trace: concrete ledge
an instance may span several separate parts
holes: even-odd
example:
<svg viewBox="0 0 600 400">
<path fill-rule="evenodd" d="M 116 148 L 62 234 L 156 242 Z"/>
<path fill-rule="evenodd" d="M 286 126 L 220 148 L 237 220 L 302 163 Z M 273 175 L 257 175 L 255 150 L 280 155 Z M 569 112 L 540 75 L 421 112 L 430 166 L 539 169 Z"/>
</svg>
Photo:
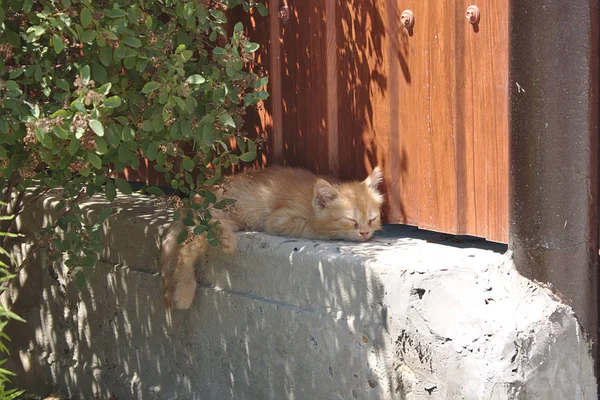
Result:
<svg viewBox="0 0 600 400">
<path fill-rule="evenodd" d="M 478 241 L 455 243 L 440 235 L 401 227 L 388 227 L 370 243 L 356 244 L 289 239 L 257 233 L 239 233 L 239 251 L 230 257 L 213 250 L 199 263 L 197 300 L 191 310 L 166 313 L 163 306 L 158 272 L 158 241 L 169 215 L 144 196 L 119 197 L 113 206 L 121 210 L 118 218 L 107 223 L 105 234 L 107 248 L 98 267 L 90 272 L 88 289 L 77 292 L 62 265 L 48 265 L 41 250 L 20 281 L 4 298 L 29 322 L 10 326 L 14 350 L 11 368 L 21 369 L 17 382 L 24 388 L 49 389 L 57 385 L 74 398 L 89 399 L 98 392 L 102 398 L 142 399 L 597 399 L 589 346 L 569 308 L 556 300 L 550 292 L 518 275 L 503 248 Z M 55 216 L 56 199 L 49 195 L 30 209 L 20 222 L 25 231 L 35 232 L 45 218 Z M 91 219 L 107 204 L 98 197 L 85 202 Z"/>
</svg>

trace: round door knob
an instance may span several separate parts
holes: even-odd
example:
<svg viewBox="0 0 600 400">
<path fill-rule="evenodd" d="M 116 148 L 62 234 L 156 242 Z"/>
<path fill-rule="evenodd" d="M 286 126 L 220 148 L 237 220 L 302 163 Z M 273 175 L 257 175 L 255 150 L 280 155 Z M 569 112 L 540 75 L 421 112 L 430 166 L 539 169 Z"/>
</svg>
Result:
<svg viewBox="0 0 600 400">
<path fill-rule="evenodd" d="M 404 10 L 401 15 L 401 19 L 400 17 L 401 22 L 406 29 L 411 29 L 414 25 L 414 14 L 412 10 Z"/>
<path fill-rule="evenodd" d="M 480 19 L 480 11 L 478 7 L 474 5 L 472 5 L 467 8 L 465 15 L 467 19 L 471 24 L 475 25 L 479 23 Z"/>
<path fill-rule="evenodd" d="M 290 16 L 290 11 L 289 7 L 285 6 L 282 6 L 278 12 L 278 15 L 281 20 L 284 24 L 287 24 L 289 22 Z"/>
</svg>

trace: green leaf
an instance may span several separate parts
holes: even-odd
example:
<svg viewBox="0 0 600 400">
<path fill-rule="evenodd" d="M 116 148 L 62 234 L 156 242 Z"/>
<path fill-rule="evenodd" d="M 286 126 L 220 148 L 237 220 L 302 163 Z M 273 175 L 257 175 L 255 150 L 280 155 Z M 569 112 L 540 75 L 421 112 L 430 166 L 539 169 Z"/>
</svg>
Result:
<svg viewBox="0 0 600 400">
<path fill-rule="evenodd" d="M 106 9 L 104 10 L 104 14 L 109 17 L 114 19 L 119 18 L 125 17 L 127 14 L 125 11 L 117 8 L 112 8 L 114 9 Z"/>
<path fill-rule="evenodd" d="M 122 101 L 120 97 L 118 96 L 114 96 L 107 98 L 103 103 L 105 107 L 110 108 L 115 108 L 119 107 L 122 103 Z"/>
<path fill-rule="evenodd" d="M 90 78 L 90 69 L 89 65 L 86 65 L 80 69 L 81 74 L 83 82 L 86 86 L 89 82 Z"/>
<path fill-rule="evenodd" d="M 269 97 L 269 93 L 263 90 L 256 92 L 257 97 L 261 100 L 265 100 Z"/>
<path fill-rule="evenodd" d="M 152 126 L 154 131 L 157 132 L 161 132 L 164 128 L 164 122 L 161 114 L 157 115 L 152 119 Z"/>
<path fill-rule="evenodd" d="M 106 185 L 105 188 L 105 192 L 107 200 L 111 201 L 115 199 L 116 197 L 116 188 L 114 182 L 111 180 L 109 180 Z"/>
<path fill-rule="evenodd" d="M 102 223 L 113 214 L 113 208 L 109 207 L 104 209 L 103 209 L 99 215 L 98 219 L 98 223 Z"/>
<path fill-rule="evenodd" d="M 96 92 L 101 94 L 103 95 L 107 95 L 109 92 L 112 86 L 112 82 L 108 82 L 104 84 L 97 89 Z"/>
<path fill-rule="evenodd" d="M 268 10 L 264 4 L 260 3 L 255 3 L 255 6 L 261 16 L 264 17 L 268 15 Z"/>
<path fill-rule="evenodd" d="M 88 268 L 93 268 L 96 264 L 98 260 L 98 258 L 96 254 L 94 253 L 89 253 L 91 254 L 87 254 L 82 261 L 82 266 Z"/>
<path fill-rule="evenodd" d="M 182 162 L 181 167 L 185 170 L 192 171 L 195 165 L 194 160 L 187 156 L 184 156 Z"/>
<path fill-rule="evenodd" d="M 132 158 L 131 154 L 124 143 L 123 145 L 123 143 L 119 145 L 117 152 L 118 159 L 122 164 L 127 165 L 131 162 L 131 158 Z"/>
<path fill-rule="evenodd" d="M 95 81 L 99 83 L 106 82 L 107 78 L 107 72 L 105 68 L 99 63 L 93 63 L 92 66 L 92 74 L 94 78 Z"/>
<path fill-rule="evenodd" d="M 132 189 L 130 184 L 129 182 L 122 178 L 116 178 L 115 180 L 115 184 L 119 191 L 124 194 L 128 195 L 132 193 Z"/>
<path fill-rule="evenodd" d="M 191 137 L 192 135 L 192 130 L 191 125 L 189 121 L 180 121 L 180 129 L 183 136 L 184 137 Z"/>
<path fill-rule="evenodd" d="M 138 48 L 142 46 L 142 44 L 140 40 L 134 37 L 130 36 L 126 38 L 125 37 L 124 43 L 131 47 Z"/>
<path fill-rule="evenodd" d="M 100 157 L 93 152 L 92 153 L 91 151 L 87 153 L 87 159 L 93 167 L 97 169 L 101 169 L 102 165 L 102 161 L 101 161 Z"/>
<path fill-rule="evenodd" d="M 106 154 L 108 151 L 108 147 L 106 141 L 101 137 L 97 137 L 96 140 L 96 153 L 101 154 Z"/>
<path fill-rule="evenodd" d="M 199 74 L 195 74 L 190 76 L 187 78 L 187 83 L 192 84 L 200 84 L 205 82 L 205 78 L 201 75 Z"/>
<path fill-rule="evenodd" d="M 19 35 L 13 31 L 9 29 L 5 29 L 4 34 L 4 38 L 8 44 L 9 43 L 13 48 L 19 48 L 21 45 L 21 39 Z"/>
<path fill-rule="evenodd" d="M 177 243 L 180 244 L 184 242 L 187 238 L 188 236 L 188 232 L 187 230 L 183 230 L 177 237 Z"/>
<path fill-rule="evenodd" d="M 52 38 L 53 46 L 56 53 L 59 54 L 63 51 L 64 47 L 64 44 L 61 38 L 61 37 L 56 34 L 54 34 Z"/>
<path fill-rule="evenodd" d="M 186 108 L 186 104 L 184 100 L 181 97 L 175 96 L 174 99 L 178 106 L 181 110 L 185 110 Z"/>
<path fill-rule="evenodd" d="M 14 70 L 9 74 L 9 79 L 15 79 L 22 75 L 25 70 L 26 69 L 22 67 Z"/>
<path fill-rule="evenodd" d="M 64 79 L 60 78 L 56 80 L 56 85 L 61 89 L 65 91 L 69 91 L 70 87 L 68 82 Z"/>
<path fill-rule="evenodd" d="M 91 119 L 90 121 L 89 119 L 89 125 L 92 130 L 99 136 L 104 136 L 104 128 L 101 122 L 95 119 Z"/>
<path fill-rule="evenodd" d="M 100 48 L 99 53 L 99 58 L 102 64 L 107 67 L 111 64 L 112 60 L 112 51 L 111 47 L 107 46 L 105 46 Z"/>
<path fill-rule="evenodd" d="M 216 55 L 221 55 L 226 53 L 225 49 L 220 47 L 216 47 L 213 49 L 213 53 Z"/>
<path fill-rule="evenodd" d="M 158 151 L 156 143 L 153 142 L 149 144 L 147 149 L 145 153 L 146 158 L 151 161 L 154 161 L 156 158 Z"/>
<path fill-rule="evenodd" d="M 147 193 L 160 197 L 158 196 L 164 196 L 165 194 L 161 188 L 155 186 L 151 186 L 145 189 Z"/>
<path fill-rule="evenodd" d="M 204 233 L 207 229 L 207 227 L 203 225 L 199 225 L 195 227 L 193 231 L 195 235 L 198 235 Z"/>
<path fill-rule="evenodd" d="M 126 142 L 129 141 L 133 140 L 135 137 L 135 131 L 129 126 L 124 126 L 121 133 L 121 139 Z"/>
<path fill-rule="evenodd" d="M 96 38 L 96 31 L 92 30 L 86 30 L 86 31 L 82 33 L 81 38 L 82 42 L 86 43 L 87 44 L 92 44 Z"/>
<path fill-rule="evenodd" d="M 244 46 L 244 50 L 249 53 L 253 53 L 254 52 L 260 48 L 260 45 L 257 43 L 252 42 Z"/>
<path fill-rule="evenodd" d="M 221 177 L 220 175 L 215 175 L 205 181 L 204 185 L 207 186 L 211 186 L 217 182 Z"/>
<path fill-rule="evenodd" d="M 75 285 L 78 290 L 81 290 L 85 288 L 86 284 L 86 279 L 85 275 L 82 271 L 78 271 L 75 276 Z"/>
<path fill-rule="evenodd" d="M 228 114 L 221 114 L 223 115 L 219 116 L 219 120 L 223 126 L 230 126 L 235 128 L 235 123 L 232 117 Z"/>
<path fill-rule="evenodd" d="M 150 120 L 146 120 L 142 122 L 141 128 L 142 130 L 148 132 L 149 132 L 153 131 L 154 127 L 153 129 L 152 121 Z"/>
<path fill-rule="evenodd" d="M 79 149 L 79 144 L 78 140 L 72 138 L 69 144 L 68 151 L 71 156 L 75 155 Z"/>
<path fill-rule="evenodd" d="M 253 84 L 254 89 L 255 88 L 259 88 L 267 85 L 268 83 L 268 77 L 263 77 L 259 79 Z"/>
<path fill-rule="evenodd" d="M 66 140 L 68 137 L 68 133 L 66 130 L 59 126 L 54 126 L 53 129 L 53 133 L 59 138 L 63 140 Z"/>
<path fill-rule="evenodd" d="M 197 102 L 195 98 L 191 96 L 189 97 L 187 97 L 185 102 L 186 106 L 186 109 L 189 114 L 193 114 L 196 108 L 197 104 Z"/>
<path fill-rule="evenodd" d="M 196 225 L 195 221 L 191 218 L 184 218 L 182 222 L 187 226 L 191 227 Z"/>
<path fill-rule="evenodd" d="M 158 83 L 154 82 L 147 82 L 142 89 L 142 93 L 147 94 L 148 94 L 154 91 L 160 87 L 160 86 Z"/>
<path fill-rule="evenodd" d="M 245 162 L 249 162 L 253 161 L 256 157 L 256 153 L 254 152 L 248 152 L 241 154 L 239 157 L 241 160 Z"/>
<path fill-rule="evenodd" d="M 20 96 L 22 93 L 20 89 L 18 84 L 15 81 L 11 80 L 10 80 L 5 82 L 6 87 L 11 93 L 11 95 L 16 96 Z"/>
<path fill-rule="evenodd" d="M 80 14 L 80 22 L 83 28 L 87 28 L 90 24 L 92 19 L 92 15 L 90 9 L 86 7 L 83 7 Z"/>
</svg>

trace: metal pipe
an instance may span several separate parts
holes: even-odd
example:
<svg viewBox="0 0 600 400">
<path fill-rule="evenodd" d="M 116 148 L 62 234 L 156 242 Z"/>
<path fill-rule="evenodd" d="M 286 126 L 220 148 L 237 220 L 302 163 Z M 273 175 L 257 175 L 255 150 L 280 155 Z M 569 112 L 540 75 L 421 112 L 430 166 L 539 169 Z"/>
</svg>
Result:
<svg viewBox="0 0 600 400">
<path fill-rule="evenodd" d="M 549 284 L 560 298 L 572 307 L 582 327 L 593 343 L 593 355 L 596 361 L 596 378 L 598 374 L 597 342 L 598 338 L 598 86 L 598 61 L 599 40 L 597 0 L 512 0 L 510 7 L 509 36 L 510 157 L 509 178 L 510 218 L 509 243 L 517 269 L 525 276 Z"/>
</svg>

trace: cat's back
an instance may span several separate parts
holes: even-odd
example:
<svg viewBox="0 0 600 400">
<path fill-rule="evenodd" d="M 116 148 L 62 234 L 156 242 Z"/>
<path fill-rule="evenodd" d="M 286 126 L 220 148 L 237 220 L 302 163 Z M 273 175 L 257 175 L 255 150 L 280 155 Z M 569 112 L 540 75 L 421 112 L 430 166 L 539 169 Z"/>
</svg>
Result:
<svg viewBox="0 0 600 400">
<path fill-rule="evenodd" d="M 306 169 L 273 166 L 259 171 L 253 171 L 235 176 L 227 186 L 225 196 L 236 200 L 235 209 L 243 224 L 250 229 L 264 229 L 263 223 L 269 215 L 278 210 L 285 209 L 292 213 L 300 215 L 307 215 L 313 212 L 312 207 L 313 189 L 318 177 Z"/>
</svg>

